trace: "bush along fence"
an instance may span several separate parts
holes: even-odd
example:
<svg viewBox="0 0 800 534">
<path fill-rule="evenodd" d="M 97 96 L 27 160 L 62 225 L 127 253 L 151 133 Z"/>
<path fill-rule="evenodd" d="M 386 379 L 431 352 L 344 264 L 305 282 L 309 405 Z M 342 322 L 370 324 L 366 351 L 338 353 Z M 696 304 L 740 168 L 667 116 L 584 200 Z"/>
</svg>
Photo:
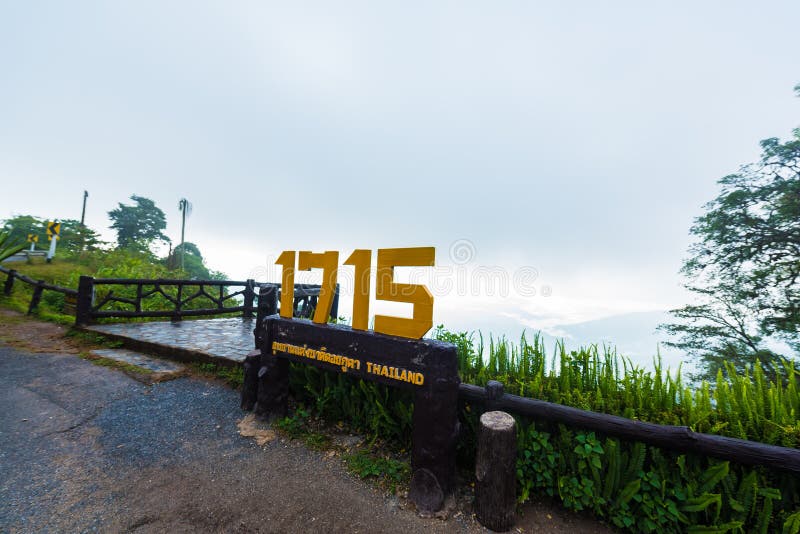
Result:
<svg viewBox="0 0 800 534">
<path fill-rule="evenodd" d="M 67 311 L 74 311 L 78 293 L 75 289 L 66 288 L 51 284 L 49 284 L 42 280 L 35 280 L 19 273 L 13 269 L 8 269 L 4 267 L 0 267 L 0 272 L 7 275 L 3 288 L 3 292 L 6 297 L 11 296 L 15 281 L 18 280 L 33 287 L 32 297 L 28 307 L 28 314 L 32 314 L 38 308 L 45 290 L 62 294 L 65 298 L 65 307 Z"/>
</svg>

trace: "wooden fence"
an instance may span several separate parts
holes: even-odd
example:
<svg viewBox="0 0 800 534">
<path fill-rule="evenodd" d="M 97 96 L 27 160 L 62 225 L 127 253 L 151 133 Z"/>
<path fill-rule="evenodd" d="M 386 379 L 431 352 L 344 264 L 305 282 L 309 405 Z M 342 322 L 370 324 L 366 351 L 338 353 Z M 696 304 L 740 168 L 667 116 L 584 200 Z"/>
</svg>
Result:
<svg viewBox="0 0 800 534">
<path fill-rule="evenodd" d="M 491 380 L 485 388 L 470 384 L 459 384 L 459 395 L 463 400 L 482 403 L 487 410 L 501 410 L 529 418 L 553 422 L 597 432 L 607 436 L 632 441 L 636 441 L 674 451 L 704 455 L 747 465 L 759 465 L 778 470 L 785 470 L 800 475 L 800 449 L 790 448 L 716 435 L 697 433 L 686 427 L 654 424 L 613 415 L 604 414 L 520 396 L 504 393 L 502 383 Z"/>
<path fill-rule="evenodd" d="M 271 288 L 275 296 L 280 294 L 280 284 L 259 284 L 251 279 L 243 281 L 217 280 L 143 279 L 107 279 L 82 276 L 79 281 L 76 324 L 88 324 L 96 319 L 111 318 L 151 318 L 162 317 L 177 321 L 189 316 L 206 316 L 241 312 L 244 317 L 252 317 L 257 308 L 259 293 L 255 288 Z M 294 295 L 294 314 L 299 317 L 310 317 L 316 305 L 321 286 L 309 284 L 296 284 Z M 167 308 L 145 310 L 146 300 L 161 297 L 161 304 L 168 303 Z M 331 316 L 335 318 L 338 311 L 338 289 L 337 285 Z"/>
<path fill-rule="evenodd" d="M 28 309 L 29 314 L 36 310 L 41 300 L 42 295 L 45 290 L 61 293 L 73 300 L 78 297 L 78 291 L 69 288 L 65 288 L 47 283 L 42 280 L 35 280 L 19 273 L 13 269 L 8 269 L 0 266 L 0 272 L 5 273 L 7 277 L 4 283 L 4 287 L 3 292 L 6 297 L 11 296 L 15 280 L 18 280 L 29 285 L 33 286 L 33 294 Z"/>
<path fill-rule="evenodd" d="M 66 310 L 76 315 L 76 325 L 86 325 L 98 319 L 111 318 L 168 318 L 176 322 L 184 317 L 242 313 L 243 317 L 252 317 L 257 308 L 259 288 L 274 288 L 271 297 L 280 298 L 280 284 L 258 283 L 251 279 L 243 281 L 217 280 L 151 279 L 117 279 L 80 276 L 78 290 L 58 286 L 20 274 L 15 270 L 0 266 L 0 272 L 7 275 L 4 285 L 4 296 L 11 296 L 16 279 L 32 286 L 33 292 L 27 313 L 35 311 L 40 303 L 43 291 L 47 290 L 65 294 L 73 310 Z M 312 284 L 296 284 L 294 296 L 294 316 L 304 318 L 311 317 L 317 304 L 320 286 Z M 337 318 L 339 290 L 337 286 L 331 313 L 332 318 Z M 163 306 L 157 309 L 148 306 L 148 302 L 160 298 Z"/>
</svg>

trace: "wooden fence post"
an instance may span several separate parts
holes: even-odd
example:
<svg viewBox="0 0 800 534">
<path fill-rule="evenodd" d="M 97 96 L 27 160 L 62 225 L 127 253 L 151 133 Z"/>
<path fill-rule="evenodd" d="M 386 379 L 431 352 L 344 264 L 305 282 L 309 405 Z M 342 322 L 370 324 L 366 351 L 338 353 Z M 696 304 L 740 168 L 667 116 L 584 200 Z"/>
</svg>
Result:
<svg viewBox="0 0 800 534">
<path fill-rule="evenodd" d="M 8 273 L 7 278 L 4 284 L 4 296 L 11 296 L 15 276 L 18 271 L 11 269 Z"/>
<path fill-rule="evenodd" d="M 30 315 L 37 309 L 40 302 L 44 287 L 43 288 L 44 282 L 43 280 L 38 280 L 34 288 L 33 294 L 29 305 L 28 312 L 26 312 Z"/>
<path fill-rule="evenodd" d="M 76 305 L 76 326 L 84 326 L 91 323 L 92 316 L 91 316 L 94 297 L 94 281 L 93 277 L 87 276 L 79 276 L 78 293 Z"/>
<path fill-rule="evenodd" d="M 476 478 L 475 491 L 475 507 L 476 517 L 483 526 L 495 531 L 502 532 L 510 530 L 514 522 L 516 480 L 515 473 L 517 450 L 516 426 L 514 418 L 506 412 L 492 411 L 483 414 L 480 418 L 475 473 Z"/>
<path fill-rule="evenodd" d="M 255 285 L 255 281 L 252 279 L 247 279 L 244 291 L 243 316 L 245 318 L 253 318 L 253 306 L 255 297 L 255 293 L 254 289 Z"/>
<path fill-rule="evenodd" d="M 265 284 L 260 287 L 258 300 L 256 320 L 254 331 L 255 347 L 260 348 L 260 341 L 263 334 L 263 321 L 267 316 L 278 314 L 278 286 L 275 284 Z"/>
<path fill-rule="evenodd" d="M 269 418 L 281 418 L 286 416 L 288 409 L 289 379 L 289 360 L 282 358 L 272 357 L 271 351 L 272 339 L 272 330 L 269 325 L 275 318 L 265 317 L 258 328 L 261 334 L 260 341 L 264 350 L 260 351 L 260 363 L 257 374 L 257 392 L 256 403 L 254 407 L 254 413 L 259 416 Z"/>
<path fill-rule="evenodd" d="M 176 306 L 174 313 L 170 318 L 171 322 L 180 322 L 182 319 L 182 304 L 183 284 L 179 282 L 177 285 L 176 302 L 175 304 Z"/>
<path fill-rule="evenodd" d="M 485 412 L 497 410 L 500 399 L 504 394 L 504 387 L 502 383 L 494 380 L 489 380 L 485 386 L 486 396 L 486 402 L 484 408 Z"/>
<path fill-rule="evenodd" d="M 257 349 L 247 355 L 243 364 L 243 382 L 241 394 L 241 408 L 246 411 L 252 411 L 257 401 L 260 363 L 261 357 L 261 351 Z"/>
</svg>

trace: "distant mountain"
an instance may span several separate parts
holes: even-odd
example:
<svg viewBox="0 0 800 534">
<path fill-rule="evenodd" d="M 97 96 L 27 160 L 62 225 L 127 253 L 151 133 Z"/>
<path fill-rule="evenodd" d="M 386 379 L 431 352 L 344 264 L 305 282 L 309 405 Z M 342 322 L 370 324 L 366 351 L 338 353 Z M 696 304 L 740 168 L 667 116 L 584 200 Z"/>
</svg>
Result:
<svg viewBox="0 0 800 534">
<path fill-rule="evenodd" d="M 622 314 L 590 321 L 555 326 L 542 331 L 542 336 L 547 352 L 551 355 L 556 341 L 563 339 L 567 350 L 575 350 L 580 347 L 595 344 L 601 347 L 605 344 L 616 349 L 618 354 L 628 357 L 636 364 L 648 368 L 652 368 L 653 360 L 659 350 L 664 365 L 674 369 L 683 361 L 686 370 L 685 354 L 660 344 L 667 339 L 666 334 L 656 331 L 657 325 L 670 321 L 670 315 L 663 311 Z M 505 336 L 510 342 L 518 342 L 523 330 L 530 336 L 538 330 L 534 327 L 526 326 L 514 318 L 490 313 L 481 314 L 465 314 L 456 320 L 451 320 L 446 326 L 453 330 L 481 331 L 487 343 L 490 334 L 496 337 Z"/>
<path fill-rule="evenodd" d="M 618 353 L 631 358 L 634 362 L 649 367 L 659 351 L 665 365 L 674 368 L 683 360 L 684 356 L 681 352 L 661 344 L 668 338 L 665 334 L 656 330 L 659 324 L 670 321 L 671 317 L 667 312 L 655 311 L 657 312 L 641 312 L 624 314 L 580 323 L 559 326 L 558 330 L 566 333 L 565 342 L 567 347 L 594 344 L 605 344 L 616 347 Z"/>
</svg>

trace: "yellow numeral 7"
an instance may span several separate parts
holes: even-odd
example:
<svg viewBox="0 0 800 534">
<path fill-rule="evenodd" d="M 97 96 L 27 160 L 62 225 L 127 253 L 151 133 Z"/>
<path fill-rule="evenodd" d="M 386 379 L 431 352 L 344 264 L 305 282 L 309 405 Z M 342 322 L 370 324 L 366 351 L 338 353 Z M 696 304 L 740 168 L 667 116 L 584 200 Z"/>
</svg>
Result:
<svg viewBox="0 0 800 534">
<path fill-rule="evenodd" d="M 315 253 L 308 251 L 300 251 L 298 261 L 298 270 L 305 271 L 314 268 L 323 268 L 321 288 L 313 318 L 313 323 L 327 323 L 330 314 L 337 283 L 338 269 L 338 251 L 327 251 L 323 253 Z"/>
</svg>

